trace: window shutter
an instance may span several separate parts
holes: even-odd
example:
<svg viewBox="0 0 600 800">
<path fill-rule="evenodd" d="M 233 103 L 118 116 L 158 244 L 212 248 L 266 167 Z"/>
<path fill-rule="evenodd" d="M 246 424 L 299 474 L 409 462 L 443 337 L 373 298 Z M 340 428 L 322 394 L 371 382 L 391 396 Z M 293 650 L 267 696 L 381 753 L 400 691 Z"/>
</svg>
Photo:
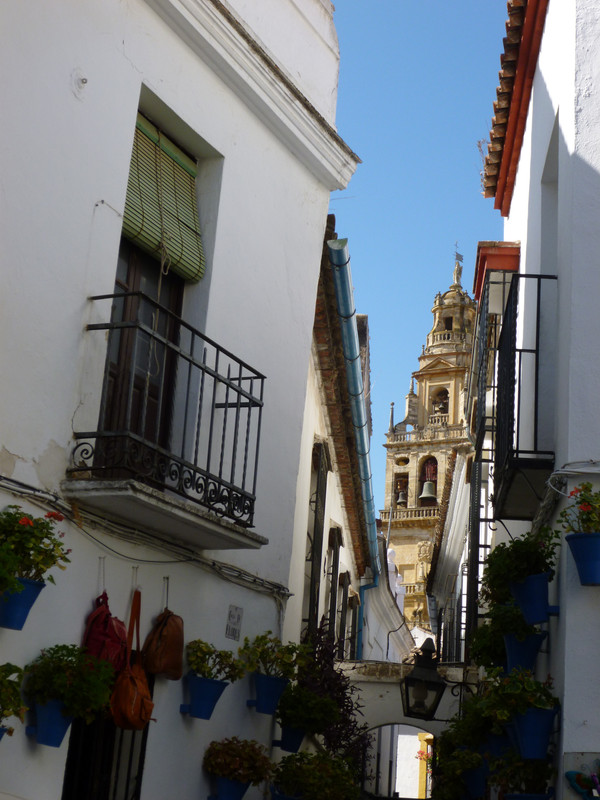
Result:
<svg viewBox="0 0 600 800">
<path fill-rule="evenodd" d="M 165 266 L 186 280 L 197 281 L 204 275 L 205 263 L 198 216 L 195 184 L 196 164 L 169 139 L 145 118 L 138 113 L 128 182 L 123 225 L 123 235 L 160 261 L 164 260 Z"/>
</svg>

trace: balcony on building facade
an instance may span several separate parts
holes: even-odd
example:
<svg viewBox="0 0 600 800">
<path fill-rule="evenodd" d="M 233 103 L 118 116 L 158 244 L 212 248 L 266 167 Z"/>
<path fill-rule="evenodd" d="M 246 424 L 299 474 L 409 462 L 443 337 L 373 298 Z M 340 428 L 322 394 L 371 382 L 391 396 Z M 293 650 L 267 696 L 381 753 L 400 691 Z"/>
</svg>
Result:
<svg viewBox="0 0 600 800">
<path fill-rule="evenodd" d="M 518 275 L 513 278 L 508 295 L 497 349 L 497 415 L 494 460 L 494 513 L 496 518 L 515 519 L 533 519 L 546 490 L 546 483 L 554 467 L 553 430 L 554 424 L 554 404 L 553 361 L 555 353 L 556 301 L 557 282 L 555 276 L 537 275 Z"/>
<path fill-rule="evenodd" d="M 130 523 L 171 530 L 174 535 L 203 547 L 258 547 L 267 540 L 252 533 L 263 399 L 264 377 L 169 310 L 140 292 L 95 296 L 92 301 L 112 300 L 112 321 L 88 325 L 88 331 L 101 331 L 108 336 L 107 355 L 97 430 L 78 431 L 64 492 L 82 504 Z M 121 313 L 128 303 L 134 306 L 134 313 Z"/>
<path fill-rule="evenodd" d="M 431 441 L 467 439 L 467 430 L 465 424 L 451 425 L 447 424 L 448 414 L 434 414 L 429 417 L 427 425 L 421 428 L 416 428 L 410 431 L 387 433 L 387 443 L 425 443 Z"/>
<path fill-rule="evenodd" d="M 454 345 L 459 350 L 470 349 L 472 342 L 472 334 L 462 331 L 443 331 L 430 333 L 427 338 L 427 348 L 435 347 L 439 345 L 443 345 L 447 348 L 448 345 Z"/>
<path fill-rule="evenodd" d="M 392 522 L 404 522 L 402 523 L 412 522 L 433 521 L 438 519 L 440 509 L 436 506 L 429 506 L 427 507 L 405 508 L 401 507 L 390 509 L 385 509 L 380 511 L 382 523 L 386 523 L 390 521 L 390 513 Z"/>
<path fill-rule="evenodd" d="M 519 274 L 515 271 L 487 271 L 481 282 L 477 326 L 469 389 L 469 401 L 473 410 L 471 419 L 476 449 L 476 461 L 494 464 L 494 516 L 499 519 L 532 519 L 545 492 L 545 485 L 554 465 L 553 438 L 554 391 L 552 379 L 555 347 L 556 295 L 556 276 Z"/>
</svg>

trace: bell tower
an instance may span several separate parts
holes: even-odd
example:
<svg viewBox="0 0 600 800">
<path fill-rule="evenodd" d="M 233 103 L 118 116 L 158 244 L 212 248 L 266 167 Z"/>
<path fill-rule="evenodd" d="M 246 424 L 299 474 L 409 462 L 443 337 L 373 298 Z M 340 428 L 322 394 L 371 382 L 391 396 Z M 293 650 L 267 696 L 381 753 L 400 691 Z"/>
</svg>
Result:
<svg viewBox="0 0 600 800">
<path fill-rule="evenodd" d="M 446 292 L 436 294 L 432 308 L 433 324 L 419 358 L 419 369 L 412 374 L 404 418 L 396 424 L 394 420 L 394 402 L 391 408 L 389 428 L 384 446 L 386 450 L 385 507 L 381 512 L 383 531 L 388 530 L 394 561 L 404 581 L 398 586 L 405 593 L 404 614 L 409 626 L 429 629 L 430 625 L 426 594 L 426 584 L 435 544 L 443 534 L 446 508 L 452 482 L 454 461 L 458 450 L 471 450 L 464 409 L 464 390 L 470 364 L 475 318 L 475 304 L 461 285 L 462 257 L 456 254 L 452 284 Z"/>
</svg>

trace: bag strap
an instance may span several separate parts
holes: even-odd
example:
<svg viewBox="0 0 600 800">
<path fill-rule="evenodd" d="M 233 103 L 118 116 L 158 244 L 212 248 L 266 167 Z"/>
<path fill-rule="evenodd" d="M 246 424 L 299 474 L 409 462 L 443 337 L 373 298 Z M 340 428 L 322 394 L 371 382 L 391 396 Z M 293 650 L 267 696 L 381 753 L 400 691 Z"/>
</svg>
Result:
<svg viewBox="0 0 600 800">
<path fill-rule="evenodd" d="M 130 663 L 130 659 L 133 640 L 134 629 L 135 629 L 136 635 L 137 651 L 140 652 L 140 635 L 139 630 L 140 624 L 141 592 L 136 589 L 133 596 L 130 615 L 127 642 L 127 663 Z"/>
</svg>

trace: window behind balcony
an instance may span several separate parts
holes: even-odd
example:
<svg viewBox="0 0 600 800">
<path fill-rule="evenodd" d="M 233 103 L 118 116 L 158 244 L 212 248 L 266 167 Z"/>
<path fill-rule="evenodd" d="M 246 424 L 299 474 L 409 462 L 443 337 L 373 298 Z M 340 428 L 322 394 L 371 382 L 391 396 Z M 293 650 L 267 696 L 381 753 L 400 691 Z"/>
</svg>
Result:
<svg viewBox="0 0 600 800">
<path fill-rule="evenodd" d="M 101 414 L 100 430 L 116 433 L 123 432 L 136 435 L 149 444 L 168 448 L 173 406 L 172 391 L 176 377 L 176 365 L 173 351 L 165 342 L 177 343 L 179 333 L 178 319 L 181 309 L 184 282 L 178 275 L 170 273 L 164 274 L 156 260 L 123 238 L 120 249 L 114 295 L 125 295 L 112 303 L 111 323 L 138 323 L 133 327 L 116 327 L 111 330 L 108 352 L 106 402 Z"/>
</svg>

